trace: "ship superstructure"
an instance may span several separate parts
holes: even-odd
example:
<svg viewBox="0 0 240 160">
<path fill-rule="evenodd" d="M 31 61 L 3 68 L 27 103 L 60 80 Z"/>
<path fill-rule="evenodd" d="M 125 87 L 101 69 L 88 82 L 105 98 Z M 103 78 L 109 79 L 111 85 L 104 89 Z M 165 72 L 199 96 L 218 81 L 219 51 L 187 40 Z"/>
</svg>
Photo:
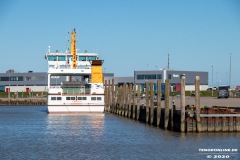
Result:
<svg viewBox="0 0 240 160">
<path fill-rule="evenodd" d="M 49 47 L 48 51 L 45 57 L 48 62 L 48 94 L 47 101 L 48 113 L 95 113 L 104 112 L 104 91 L 103 80 L 102 65 L 103 61 L 99 60 L 98 53 L 77 53 L 76 44 L 76 33 L 75 29 L 69 34 L 71 35 L 70 46 L 70 51 L 66 51 L 65 53 L 51 52 Z M 61 85 L 53 85 L 56 79 L 62 79 Z"/>
</svg>

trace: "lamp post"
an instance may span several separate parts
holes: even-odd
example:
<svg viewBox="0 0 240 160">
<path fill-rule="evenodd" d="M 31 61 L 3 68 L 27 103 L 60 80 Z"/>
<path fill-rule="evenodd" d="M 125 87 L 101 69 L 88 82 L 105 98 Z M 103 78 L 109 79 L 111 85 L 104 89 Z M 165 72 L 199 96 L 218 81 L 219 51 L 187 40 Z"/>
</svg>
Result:
<svg viewBox="0 0 240 160">
<path fill-rule="evenodd" d="M 9 79 L 8 83 L 9 81 L 8 86 L 9 86 L 8 89 L 8 100 L 10 103 L 10 70 L 8 74 L 9 78 Z"/>
<path fill-rule="evenodd" d="M 211 66 L 212 68 L 212 86 L 213 84 L 213 66 Z M 213 96 L 213 85 L 212 87 L 212 98 Z"/>
<path fill-rule="evenodd" d="M 230 54 L 230 58 L 229 71 L 229 86 L 231 89 L 231 52 Z"/>
</svg>

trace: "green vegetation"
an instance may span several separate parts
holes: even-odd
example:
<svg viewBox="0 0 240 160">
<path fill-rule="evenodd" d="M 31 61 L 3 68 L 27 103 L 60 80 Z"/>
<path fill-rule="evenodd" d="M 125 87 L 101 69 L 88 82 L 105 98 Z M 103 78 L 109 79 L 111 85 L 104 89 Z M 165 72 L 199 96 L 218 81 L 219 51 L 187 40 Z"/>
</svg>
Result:
<svg viewBox="0 0 240 160">
<path fill-rule="evenodd" d="M 15 97 L 22 98 L 28 98 L 30 97 L 39 98 L 37 97 L 42 98 L 40 97 L 46 98 L 47 93 L 45 92 L 10 92 L 10 93 L 10 97 L 13 98 L 17 98 Z M 9 93 L 5 92 L 0 92 L 0 98 L 8 98 L 8 95 Z"/>
<path fill-rule="evenodd" d="M 213 94 L 212 92 L 212 91 L 200 91 L 200 96 L 203 97 L 212 97 L 212 94 L 214 98 L 215 97 L 219 96 L 218 95 L 218 91 L 213 91 Z M 195 95 L 195 92 L 193 91 L 185 91 L 185 96 L 190 96 Z M 180 91 L 175 91 L 177 92 L 170 92 L 170 96 L 171 96 L 175 95 L 174 96 L 180 95 Z M 164 94 L 164 91 L 162 91 L 162 94 Z M 156 92 L 155 93 L 156 95 Z"/>
</svg>

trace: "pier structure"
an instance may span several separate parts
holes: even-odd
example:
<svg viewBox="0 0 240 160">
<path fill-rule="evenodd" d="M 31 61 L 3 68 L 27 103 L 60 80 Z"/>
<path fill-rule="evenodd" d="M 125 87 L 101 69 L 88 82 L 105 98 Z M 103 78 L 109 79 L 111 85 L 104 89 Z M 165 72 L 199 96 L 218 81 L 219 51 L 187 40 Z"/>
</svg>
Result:
<svg viewBox="0 0 240 160">
<path fill-rule="evenodd" d="M 153 86 L 154 86 L 153 82 L 146 81 L 145 86 L 145 92 L 140 93 L 140 86 L 136 84 L 125 84 L 117 86 L 114 86 L 114 81 L 112 81 L 112 84 L 105 82 L 105 112 L 111 113 L 119 116 L 124 117 L 150 125 L 156 126 L 156 127 L 179 132 L 240 132 L 240 108 L 232 106 L 233 107 L 225 106 L 201 106 L 200 87 L 200 77 L 196 75 L 195 82 L 195 104 L 186 104 L 185 87 L 185 82 L 186 76 L 182 74 L 181 79 L 181 85 L 180 104 L 176 105 L 174 99 L 170 97 L 170 89 L 169 80 L 165 80 L 165 88 L 162 92 L 161 85 L 162 81 L 160 80 L 157 81 L 157 90 L 154 95 Z M 161 103 L 162 94 L 166 95 L 163 103 Z"/>
</svg>

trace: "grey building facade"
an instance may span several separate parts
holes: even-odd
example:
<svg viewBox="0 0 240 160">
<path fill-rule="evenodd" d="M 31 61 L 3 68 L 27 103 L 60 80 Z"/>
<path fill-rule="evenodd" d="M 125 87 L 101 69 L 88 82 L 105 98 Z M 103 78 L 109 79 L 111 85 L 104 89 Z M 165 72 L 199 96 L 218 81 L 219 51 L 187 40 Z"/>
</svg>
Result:
<svg viewBox="0 0 240 160">
<path fill-rule="evenodd" d="M 206 90 L 208 87 L 208 72 L 202 71 L 185 71 L 165 70 L 151 70 L 149 71 L 134 71 L 134 81 L 133 83 L 142 85 L 141 86 L 141 89 L 143 89 L 145 85 L 146 81 L 151 81 L 153 82 L 155 86 L 154 88 L 156 89 L 157 80 L 161 80 L 163 85 L 166 79 L 168 79 L 170 83 L 171 86 L 175 86 L 176 89 L 179 90 L 180 83 L 181 81 L 180 79 L 181 75 L 185 74 L 186 78 L 186 90 L 195 90 L 195 80 L 196 76 L 200 76 L 200 89 L 202 90 Z"/>
<path fill-rule="evenodd" d="M 200 75 L 200 90 L 206 90 L 208 87 L 208 72 L 200 71 L 185 71 L 163 70 L 150 70 L 148 71 L 134 71 L 133 76 L 125 77 L 114 77 L 114 73 L 104 73 L 104 79 L 108 82 L 112 83 L 112 79 L 114 79 L 114 85 L 120 85 L 126 83 L 133 83 L 141 85 L 141 90 L 144 90 L 146 81 L 152 81 L 154 84 L 154 91 L 156 88 L 157 80 L 162 80 L 162 86 L 164 86 L 165 79 L 169 79 L 171 86 L 175 86 L 178 91 L 180 84 L 180 79 L 181 75 L 185 74 L 186 78 L 186 90 L 195 90 L 195 77 Z M 12 92 L 16 92 L 43 91 L 47 91 L 47 72 L 32 72 L 20 73 L 9 72 L 5 73 L 0 73 L 0 91 L 5 92 L 11 91 Z M 61 82 L 65 80 L 63 77 L 51 77 L 56 79 L 51 81 L 52 86 L 56 85 L 57 86 L 61 85 Z"/>
</svg>

